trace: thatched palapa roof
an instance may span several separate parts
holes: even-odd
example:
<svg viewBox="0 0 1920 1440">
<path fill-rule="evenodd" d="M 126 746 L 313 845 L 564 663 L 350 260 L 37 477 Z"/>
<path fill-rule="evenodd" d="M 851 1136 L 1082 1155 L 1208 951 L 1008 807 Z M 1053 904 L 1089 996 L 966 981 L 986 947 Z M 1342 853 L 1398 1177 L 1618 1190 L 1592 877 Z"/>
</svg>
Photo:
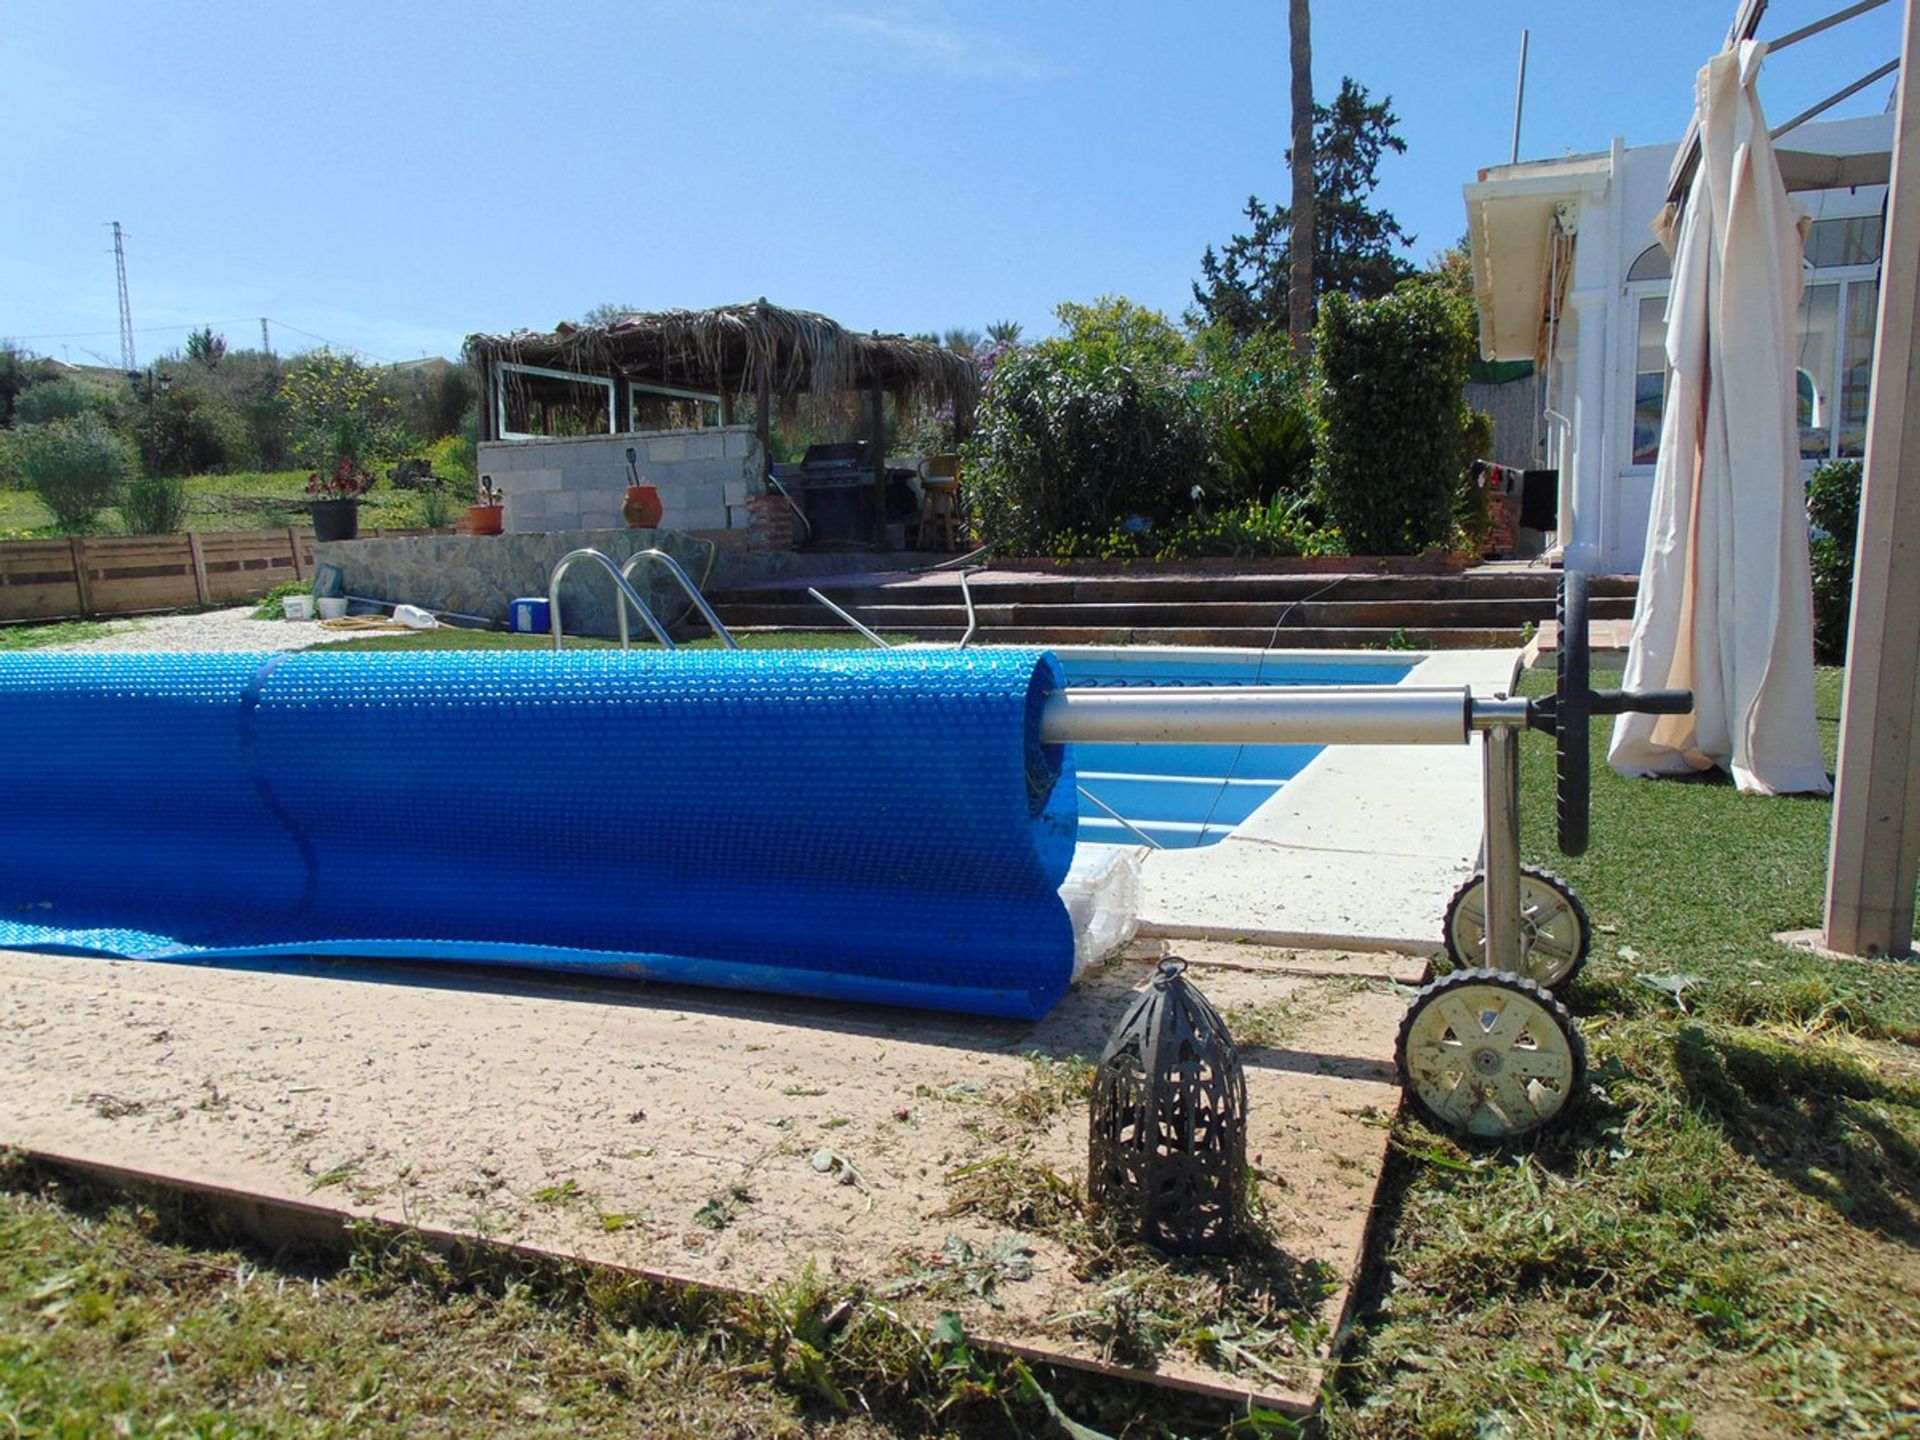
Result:
<svg viewBox="0 0 1920 1440">
<path fill-rule="evenodd" d="M 696 311 L 680 310 L 628 315 L 602 326 L 562 325 L 552 332 L 468 336 L 463 350 L 473 364 L 506 361 L 593 374 L 620 375 L 633 382 L 753 398 L 765 377 L 770 395 L 827 394 L 872 388 L 970 409 L 978 394 L 978 377 L 971 359 L 931 341 L 896 335 L 858 335 L 821 314 L 781 308 L 763 301 Z"/>
</svg>

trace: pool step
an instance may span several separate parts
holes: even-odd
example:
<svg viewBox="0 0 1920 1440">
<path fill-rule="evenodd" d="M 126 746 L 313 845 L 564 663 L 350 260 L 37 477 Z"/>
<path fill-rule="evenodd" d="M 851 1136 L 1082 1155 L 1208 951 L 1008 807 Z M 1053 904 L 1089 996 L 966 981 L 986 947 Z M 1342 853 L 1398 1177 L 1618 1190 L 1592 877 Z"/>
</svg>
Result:
<svg viewBox="0 0 1920 1440">
<path fill-rule="evenodd" d="M 1150 572 L 1135 575 L 1040 573 L 995 568 L 975 575 L 970 584 L 983 643 L 1164 644 L 1304 648 L 1471 648 L 1516 646 L 1554 613 L 1557 571 L 1503 569 L 1435 575 L 1233 575 Z M 782 581 L 718 592 L 713 598 L 725 621 L 735 629 L 767 631 L 835 629 L 840 622 L 804 592 L 811 583 L 874 629 L 936 641 L 955 641 L 965 629 L 966 613 L 958 579 L 951 571 Z M 1597 621 L 1631 618 L 1636 576 L 1595 578 L 1590 612 Z"/>
<path fill-rule="evenodd" d="M 997 627 L 982 625 L 973 636 L 976 644 L 1089 645 L 1163 645 L 1298 649 L 1415 650 L 1513 648 L 1526 642 L 1522 629 L 1453 627 L 1352 629 L 1285 627 L 1276 641 L 1272 627 L 1103 627 L 1046 625 Z M 932 643 L 956 643 L 963 636 L 964 625 L 939 625 L 900 627 L 877 621 L 862 613 L 863 622 L 886 634 Z M 839 628 L 830 615 L 803 624 L 754 626 L 728 623 L 735 635 L 829 630 Z"/>
</svg>

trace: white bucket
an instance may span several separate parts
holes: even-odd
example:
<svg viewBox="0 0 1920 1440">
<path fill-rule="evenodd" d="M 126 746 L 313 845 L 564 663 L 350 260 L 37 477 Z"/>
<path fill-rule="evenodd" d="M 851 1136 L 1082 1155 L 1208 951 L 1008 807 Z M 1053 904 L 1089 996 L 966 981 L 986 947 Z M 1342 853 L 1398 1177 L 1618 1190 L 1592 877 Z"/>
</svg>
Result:
<svg viewBox="0 0 1920 1440">
<path fill-rule="evenodd" d="M 290 595 L 282 598 L 284 618 L 290 621 L 309 621 L 313 619 L 313 597 L 309 595 Z"/>
<path fill-rule="evenodd" d="M 348 600 L 344 597 L 321 597 L 317 601 L 320 620 L 334 620 L 344 618 L 347 612 Z"/>
</svg>

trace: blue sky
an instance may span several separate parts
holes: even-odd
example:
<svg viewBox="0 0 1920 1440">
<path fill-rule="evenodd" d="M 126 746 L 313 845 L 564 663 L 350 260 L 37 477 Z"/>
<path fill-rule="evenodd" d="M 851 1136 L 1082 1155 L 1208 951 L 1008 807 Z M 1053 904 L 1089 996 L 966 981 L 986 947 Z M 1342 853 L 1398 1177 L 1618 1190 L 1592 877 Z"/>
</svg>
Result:
<svg viewBox="0 0 1920 1440">
<path fill-rule="evenodd" d="M 108 220 L 123 220 L 140 359 L 175 348 L 203 320 L 249 345 L 269 315 L 283 351 L 325 339 L 384 360 L 453 353 L 468 331 L 548 326 L 605 300 L 658 309 L 767 297 L 866 329 L 920 331 L 1013 318 L 1042 335 L 1056 303 L 1113 292 L 1179 314 L 1204 247 L 1232 234 L 1248 193 L 1283 200 L 1288 103 L 1284 3 L 1049 3 L 1045 0 L 570 0 L 398 0 L 301 4 L 0 1 L 0 334 L 81 363 L 118 352 Z M 1316 92 L 1330 96 L 1346 73 L 1394 103 L 1409 150 L 1385 164 L 1378 198 L 1417 236 L 1416 262 L 1454 241 L 1465 227 L 1461 185 L 1508 156 L 1519 32 L 1533 31 L 1522 158 L 1677 138 L 1690 115 L 1692 74 L 1723 38 L 1736 1 L 1319 0 L 1314 13 Z M 1898 53 L 1897 3 L 1781 55 L 1763 79 L 1762 98 L 1776 122 Z M 1837 7 L 1841 0 L 1777 0 L 1761 33 L 1775 35 Z M 1890 87 L 1879 84 L 1835 114 L 1878 111 Z"/>
</svg>

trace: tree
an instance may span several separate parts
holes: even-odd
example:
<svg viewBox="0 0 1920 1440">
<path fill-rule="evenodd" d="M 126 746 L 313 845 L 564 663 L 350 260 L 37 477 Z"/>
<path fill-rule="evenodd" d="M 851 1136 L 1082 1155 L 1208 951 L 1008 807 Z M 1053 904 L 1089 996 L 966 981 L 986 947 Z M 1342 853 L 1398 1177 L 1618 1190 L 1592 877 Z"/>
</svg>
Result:
<svg viewBox="0 0 1920 1440">
<path fill-rule="evenodd" d="M 286 375 L 280 390 L 289 412 L 296 448 L 302 459 L 321 470 L 343 461 L 362 466 L 387 452 L 397 436 L 392 402 L 380 387 L 377 376 L 353 358 L 320 349 L 305 355 Z"/>
<path fill-rule="evenodd" d="M 587 327 L 599 328 L 608 326 L 641 313 L 636 306 L 611 302 L 603 302 L 592 307 L 583 315 L 580 324 Z"/>
<path fill-rule="evenodd" d="M 1290 164 L 1292 229 L 1309 237 L 1309 244 L 1291 247 L 1288 298 L 1288 331 L 1296 353 L 1303 362 L 1309 357 L 1313 319 L 1314 247 L 1312 240 L 1316 233 L 1314 182 L 1314 107 L 1312 92 L 1309 0 L 1290 0 L 1290 50 L 1292 114 Z"/>
<path fill-rule="evenodd" d="M 186 341 L 185 354 L 188 361 L 198 363 L 210 369 L 215 367 L 226 354 L 227 342 L 224 336 L 216 336 L 208 325 L 198 331 L 190 332 Z"/>
<path fill-rule="evenodd" d="M 970 356 L 983 348 L 984 338 L 980 331 L 969 327 L 949 327 L 941 338 L 947 349 Z"/>
<path fill-rule="evenodd" d="M 986 327 L 986 338 L 989 343 L 996 346 L 1014 346 L 1021 342 L 1023 328 L 1021 322 L 1009 319 L 992 322 Z"/>
<path fill-rule="evenodd" d="M 1379 298 L 1413 272 L 1403 253 L 1413 242 L 1390 212 L 1371 207 L 1379 163 L 1385 152 L 1405 153 L 1389 97 L 1373 103 L 1364 88 L 1347 76 L 1332 106 L 1315 106 L 1314 147 L 1313 287 L 1316 298 L 1337 292 L 1361 299 Z M 1209 246 L 1202 259 L 1203 280 L 1192 287 L 1200 321 L 1225 324 L 1238 334 L 1280 323 L 1287 314 L 1292 222 L 1288 207 L 1268 206 L 1251 195 L 1243 212 L 1250 223 L 1248 233 L 1235 235 L 1218 253 Z"/>
</svg>

